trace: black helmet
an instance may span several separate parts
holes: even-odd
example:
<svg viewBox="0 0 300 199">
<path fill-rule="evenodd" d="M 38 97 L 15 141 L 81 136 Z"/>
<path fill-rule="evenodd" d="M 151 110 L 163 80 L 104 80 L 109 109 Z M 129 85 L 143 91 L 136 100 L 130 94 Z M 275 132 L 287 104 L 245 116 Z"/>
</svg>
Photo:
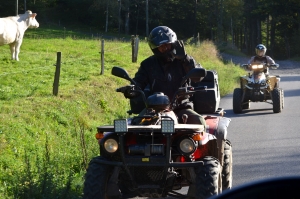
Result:
<svg viewBox="0 0 300 199">
<path fill-rule="evenodd" d="M 161 92 L 155 92 L 154 94 L 149 96 L 147 99 L 146 104 L 147 108 L 151 108 L 155 110 L 157 112 L 159 112 L 163 110 L 168 108 L 170 103 L 170 101 L 167 95 L 163 95 L 165 94 Z"/>
<path fill-rule="evenodd" d="M 262 44 L 258 44 L 255 49 L 256 55 L 260 57 L 266 56 L 265 55 L 265 54 L 267 50 L 267 48 Z"/>
<path fill-rule="evenodd" d="M 172 44 L 177 41 L 177 36 L 175 32 L 173 30 L 166 26 L 158 26 L 151 31 L 148 38 L 148 42 L 149 46 L 155 55 L 162 58 L 170 58 L 172 57 L 170 53 L 170 52 L 174 50 L 173 46 L 172 48 L 169 52 L 161 53 L 157 48 L 163 44 L 170 43 Z"/>
</svg>

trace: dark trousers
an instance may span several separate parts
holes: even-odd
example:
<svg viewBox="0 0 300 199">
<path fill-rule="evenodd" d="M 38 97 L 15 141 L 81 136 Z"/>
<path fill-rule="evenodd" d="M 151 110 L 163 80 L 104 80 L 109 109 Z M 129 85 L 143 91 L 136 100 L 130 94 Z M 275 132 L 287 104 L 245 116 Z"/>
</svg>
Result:
<svg viewBox="0 0 300 199">
<path fill-rule="evenodd" d="M 187 124 L 199 124 L 206 125 L 206 123 L 204 117 L 199 114 L 193 110 L 189 108 L 185 108 L 183 109 L 175 110 L 174 112 L 178 118 L 178 123 L 183 123 L 183 119 L 182 118 L 183 114 L 186 114 L 188 116 L 187 120 Z M 141 116 L 145 115 L 146 111 L 146 109 L 142 109 L 144 110 L 138 115 Z"/>
<path fill-rule="evenodd" d="M 188 116 L 187 123 L 188 124 L 199 124 L 206 125 L 206 123 L 204 117 L 199 114 L 193 110 L 188 108 L 189 109 L 181 109 L 178 111 L 174 111 L 178 118 L 178 122 L 181 123 L 183 123 L 183 119 L 182 118 L 183 114 L 186 114 Z"/>
</svg>

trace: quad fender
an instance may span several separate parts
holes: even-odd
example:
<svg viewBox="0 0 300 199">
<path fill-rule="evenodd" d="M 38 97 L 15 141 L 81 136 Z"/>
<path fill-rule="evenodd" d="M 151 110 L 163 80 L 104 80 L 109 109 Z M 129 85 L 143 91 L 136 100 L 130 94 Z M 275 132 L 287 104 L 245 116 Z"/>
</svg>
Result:
<svg viewBox="0 0 300 199">
<path fill-rule="evenodd" d="M 248 78 L 250 77 L 247 76 L 241 76 L 240 79 L 240 85 L 241 89 L 244 89 L 248 82 Z"/>
<path fill-rule="evenodd" d="M 223 165 L 224 145 L 227 138 L 227 127 L 228 127 L 231 120 L 230 118 L 224 117 L 216 117 L 208 116 L 204 119 L 206 119 L 206 124 L 207 124 L 206 128 L 208 133 L 213 134 L 217 139 L 218 155 L 217 159 L 218 158 L 222 166 L 224 166 Z"/>
<path fill-rule="evenodd" d="M 279 86 L 276 86 L 279 84 L 280 80 L 280 78 L 276 76 L 269 76 L 268 82 L 269 86 L 269 90 L 271 91 L 275 88 Z"/>
<path fill-rule="evenodd" d="M 223 166 L 224 160 L 223 155 L 224 157 L 224 153 L 225 141 L 227 138 L 227 127 L 228 127 L 231 120 L 231 119 L 224 117 L 220 117 L 219 120 L 218 126 L 216 132 L 217 141 L 218 145 L 218 158 L 222 166 Z"/>
<path fill-rule="evenodd" d="M 219 120 L 215 135 L 217 138 L 218 139 L 226 140 L 227 138 L 227 127 L 228 127 L 231 120 L 230 118 L 224 117 L 219 117 Z"/>
<path fill-rule="evenodd" d="M 217 139 L 223 140 L 227 139 L 227 127 L 228 127 L 231 120 L 231 119 L 226 117 L 212 116 L 204 116 L 206 123 L 206 129 L 207 133 L 209 133 L 215 136 L 216 136 Z"/>
</svg>

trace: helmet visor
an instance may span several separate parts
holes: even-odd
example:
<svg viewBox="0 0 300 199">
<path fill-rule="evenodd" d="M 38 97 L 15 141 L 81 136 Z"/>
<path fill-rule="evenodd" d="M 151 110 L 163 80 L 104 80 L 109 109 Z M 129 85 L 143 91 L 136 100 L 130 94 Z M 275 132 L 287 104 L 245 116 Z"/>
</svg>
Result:
<svg viewBox="0 0 300 199">
<path fill-rule="evenodd" d="M 257 49 L 256 52 L 257 55 L 260 56 L 264 56 L 265 52 L 265 50 L 263 50 Z"/>
<path fill-rule="evenodd" d="M 162 53 L 169 51 L 172 49 L 172 44 L 170 43 L 165 43 L 161 45 L 158 47 L 158 50 Z"/>
</svg>

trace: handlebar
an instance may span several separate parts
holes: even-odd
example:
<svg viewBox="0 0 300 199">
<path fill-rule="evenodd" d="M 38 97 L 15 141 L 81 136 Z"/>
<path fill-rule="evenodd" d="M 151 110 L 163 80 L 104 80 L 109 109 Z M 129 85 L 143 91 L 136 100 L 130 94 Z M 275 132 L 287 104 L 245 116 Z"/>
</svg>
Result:
<svg viewBox="0 0 300 199">
<path fill-rule="evenodd" d="M 279 67 L 279 64 L 274 63 L 276 64 L 260 63 L 253 63 L 249 64 L 242 64 L 241 67 L 242 67 L 247 70 L 247 69 L 250 70 L 263 69 L 267 68 L 276 69 Z"/>
<path fill-rule="evenodd" d="M 199 87 L 194 87 L 194 90 L 197 91 L 206 91 L 207 90 L 207 86 L 197 86 Z"/>
<path fill-rule="evenodd" d="M 125 93 L 128 88 L 128 86 L 124 86 L 124 87 L 117 88 L 116 91 L 116 92 L 120 92 Z"/>
<path fill-rule="evenodd" d="M 178 93 L 192 93 L 202 91 L 206 91 L 207 87 L 208 86 L 203 86 L 193 87 L 189 86 L 187 87 L 181 87 L 178 89 Z"/>
</svg>

